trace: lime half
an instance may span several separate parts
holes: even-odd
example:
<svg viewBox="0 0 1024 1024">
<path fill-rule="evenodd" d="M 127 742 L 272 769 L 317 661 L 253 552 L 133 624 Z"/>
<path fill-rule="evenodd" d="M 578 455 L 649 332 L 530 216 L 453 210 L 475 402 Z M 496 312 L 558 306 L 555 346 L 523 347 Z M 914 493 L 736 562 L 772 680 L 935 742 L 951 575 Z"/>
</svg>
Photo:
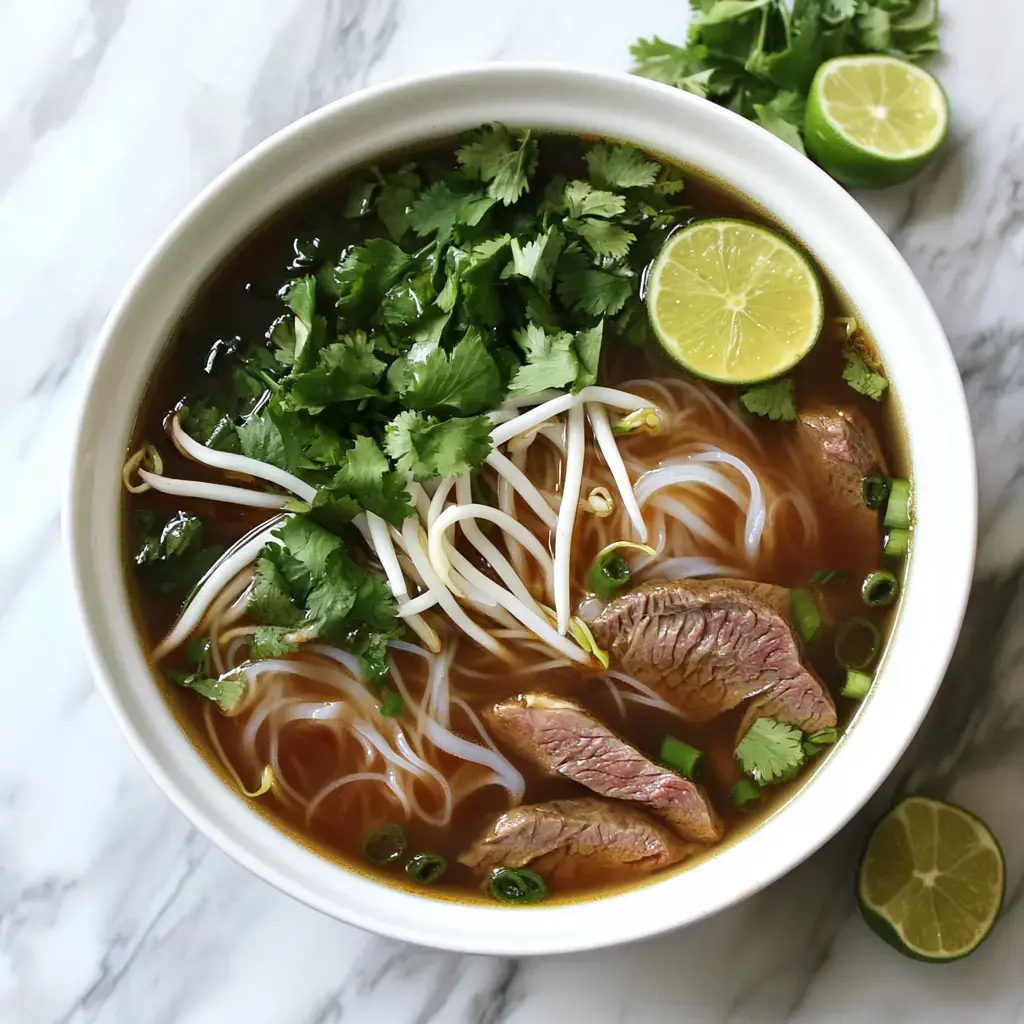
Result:
<svg viewBox="0 0 1024 1024">
<path fill-rule="evenodd" d="M 835 58 L 821 65 L 812 83 L 805 114 L 805 140 L 808 151 L 829 174 L 841 182 L 854 187 L 881 187 L 905 181 L 919 172 L 935 154 L 946 137 L 949 119 L 948 104 L 941 86 L 931 74 L 911 64 L 885 55 L 867 55 Z"/>
<path fill-rule="evenodd" d="M 779 235 L 756 224 L 736 219 L 717 219 L 698 222 L 670 236 L 651 269 L 648 281 L 647 302 L 652 325 L 664 349 L 675 361 L 698 376 L 729 384 L 750 384 L 787 372 L 807 354 L 817 339 L 822 326 L 824 303 L 817 275 L 805 256 Z"/>
<path fill-rule="evenodd" d="M 1001 909 L 1006 875 L 1002 853 L 990 831 L 980 820 L 957 806 L 915 795 L 902 801 L 878 823 L 866 847 L 858 877 L 858 900 L 866 922 L 887 942 L 910 957 L 937 963 L 969 955 L 987 937 Z"/>
</svg>

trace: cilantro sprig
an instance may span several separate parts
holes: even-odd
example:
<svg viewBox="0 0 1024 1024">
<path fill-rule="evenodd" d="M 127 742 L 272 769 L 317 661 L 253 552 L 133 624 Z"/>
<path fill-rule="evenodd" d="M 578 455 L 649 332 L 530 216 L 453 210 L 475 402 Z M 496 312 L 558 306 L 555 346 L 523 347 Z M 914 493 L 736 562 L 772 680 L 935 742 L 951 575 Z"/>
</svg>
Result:
<svg viewBox="0 0 1024 1024">
<path fill-rule="evenodd" d="M 761 718 L 754 721 L 737 746 L 735 756 L 744 772 L 760 784 L 769 784 L 783 781 L 793 776 L 803 764 L 805 757 L 802 734 L 799 729 L 771 718 Z"/>
<path fill-rule="evenodd" d="M 638 40 L 631 48 L 635 73 L 714 101 L 753 120 L 803 153 L 803 111 L 810 85 L 818 66 L 836 56 L 883 52 L 909 61 L 922 62 L 939 51 L 938 24 L 938 0 L 926 0 L 924 14 L 918 0 L 689 0 L 693 13 L 686 45 L 676 45 L 656 37 Z"/>
<path fill-rule="evenodd" d="M 510 394 L 524 396 L 555 388 L 577 390 L 596 382 L 606 333 L 637 344 L 649 336 L 640 290 L 641 275 L 682 213 L 680 174 L 632 147 L 602 142 L 592 144 L 491 124 L 467 133 L 452 152 L 367 171 L 352 180 L 338 214 L 295 248 L 276 293 L 255 297 L 278 304 L 264 335 L 217 340 L 202 366 L 201 385 L 178 405 L 184 429 L 203 443 L 260 460 L 295 475 L 316 490 L 311 502 L 288 500 L 287 517 L 257 561 L 248 610 L 258 624 L 250 642 L 250 659 L 281 657 L 316 639 L 343 645 L 361 656 L 367 678 L 381 692 L 383 713 L 400 714 L 401 700 L 387 688 L 387 641 L 401 632 L 395 601 L 382 575 L 365 561 L 353 519 L 369 511 L 397 528 L 413 512 L 407 483 L 473 472 L 491 452 L 491 412 Z M 150 522 L 139 568 L 161 585 L 187 588 L 214 557 L 201 543 L 201 523 L 188 521 L 168 533 L 160 523 Z M 180 681 L 225 707 L 242 697 L 238 681 L 214 679 L 206 659 Z"/>
</svg>

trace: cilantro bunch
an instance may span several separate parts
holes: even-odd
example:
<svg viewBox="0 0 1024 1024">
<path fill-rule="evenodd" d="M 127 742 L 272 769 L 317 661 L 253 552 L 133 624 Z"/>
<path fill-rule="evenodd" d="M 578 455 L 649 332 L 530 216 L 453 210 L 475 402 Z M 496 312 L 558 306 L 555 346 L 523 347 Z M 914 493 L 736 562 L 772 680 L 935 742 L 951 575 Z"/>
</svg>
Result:
<svg viewBox="0 0 1024 1024">
<path fill-rule="evenodd" d="M 884 53 L 917 63 L 938 52 L 938 0 L 787 0 L 689 0 L 694 13 L 685 47 L 671 44 L 657 37 L 639 40 L 630 48 L 634 61 L 633 72 L 714 101 L 754 121 L 802 152 L 804 108 L 810 84 L 819 65 L 836 56 L 870 53 Z"/>
<path fill-rule="evenodd" d="M 578 140 L 513 131 L 494 124 L 468 134 L 449 160 L 427 160 L 384 172 L 377 168 L 351 184 L 344 214 L 344 232 L 364 240 L 346 246 L 313 273 L 284 282 L 280 295 L 286 311 L 271 324 L 264 339 L 224 343 L 211 360 L 217 385 L 183 403 L 183 426 L 201 441 L 285 468 L 319 489 L 309 514 L 328 529 L 338 529 L 364 508 L 397 525 L 411 513 L 405 482 L 465 474 L 479 466 L 490 451 L 490 412 L 510 393 L 528 395 L 551 387 L 579 389 L 595 381 L 606 330 L 634 344 L 647 340 L 647 320 L 639 294 L 640 275 L 680 213 L 675 197 L 683 185 L 677 174 L 631 147 L 596 143 L 582 154 Z"/>
<path fill-rule="evenodd" d="M 209 350 L 197 388 L 178 405 L 183 427 L 198 441 L 284 469 L 316 488 L 312 502 L 290 501 L 287 517 L 257 561 L 249 610 L 259 624 L 249 655 L 254 659 L 281 656 L 306 640 L 323 639 L 359 654 L 388 714 L 399 714 L 402 701 L 385 687 L 387 641 L 400 633 L 396 601 L 379 573 L 369 564 L 351 520 L 368 511 L 397 527 L 412 513 L 407 482 L 462 475 L 477 469 L 491 451 L 491 412 L 510 394 L 529 395 L 551 388 L 580 389 L 596 381 L 605 334 L 638 344 L 647 340 L 647 317 L 640 295 L 640 277 L 680 214 L 678 172 L 627 146 L 515 131 L 494 123 L 469 133 L 446 154 L 364 173 L 351 180 L 339 223 L 324 225 L 322 237 L 348 238 L 332 252 L 319 243 L 303 254 L 304 273 L 281 282 L 280 311 L 263 336 L 222 339 Z M 242 691 L 217 684 L 203 658 L 181 682 L 226 706 Z M 175 567 L 172 535 L 152 541 L 168 549 L 161 565 Z"/>
</svg>

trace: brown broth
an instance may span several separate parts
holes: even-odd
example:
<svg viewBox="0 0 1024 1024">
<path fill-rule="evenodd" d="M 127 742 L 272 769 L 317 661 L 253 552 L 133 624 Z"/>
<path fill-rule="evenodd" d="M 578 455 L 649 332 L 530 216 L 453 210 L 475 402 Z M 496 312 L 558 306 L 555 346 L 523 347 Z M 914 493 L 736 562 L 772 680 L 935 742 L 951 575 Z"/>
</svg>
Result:
<svg viewBox="0 0 1024 1024">
<path fill-rule="evenodd" d="M 170 342 L 144 399 L 130 449 L 163 436 L 163 421 L 182 396 L 195 390 L 207 355 L 216 339 L 236 336 L 258 340 L 282 310 L 276 292 L 287 277 L 304 272 L 298 239 L 316 237 L 324 224 L 341 224 L 348 183 L 345 179 L 328 183 L 284 210 L 240 246 L 194 298 Z M 885 635 L 892 611 L 866 608 L 860 600 L 857 578 L 882 563 L 878 548 L 851 546 L 842 516 L 823 499 L 815 504 L 822 527 L 818 545 L 784 544 L 758 566 L 759 579 L 786 586 L 804 586 L 813 572 L 826 567 L 850 570 L 851 579 L 820 591 L 832 624 L 854 615 L 873 620 Z M 741 707 L 705 725 L 685 724 L 654 709 L 633 705 L 623 733 L 635 746 L 656 760 L 663 736 L 670 732 L 705 751 L 712 770 L 704 780 L 714 804 L 729 826 L 727 840 L 743 834 L 790 797 L 815 769 L 805 769 L 798 781 L 771 789 L 756 816 L 733 810 L 728 789 L 740 776 L 732 755 Z M 267 518 L 266 512 L 148 493 L 126 496 L 124 525 L 127 577 L 143 645 L 150 650 L 174 621 L 181 603 L 145 592 L 131 569 L 130 512 L 141 507 L 169 513 L 183 507 L 204 517 L 208 541 L 228 545 Z M 906 469 L 891 401 L 877 404 L 853 392 L 840 378 L 843 366 L 838 328 L 827 327 L 819 343 L 793 373 L 798 405 L 855 405 L 874 425 L 892 470 Z M 479 896 L 478 880 L 456 862 L 459 854 L 479 835 L 490 814 L 507 808 L 504 791 L 493 788 L 476 791 L 445 830 L 413 822 L 406 826 L 411 849 L 442 853 L 451 865 L 442 885 L 415 891 L 462 900 Z M 310 830 L 268 795 L 253 801 L 255 807 L 304 844 L 359 871 L 399 885 L 407 882 L 401 870 L 373 870 L 360 855 L 367 819 L 356 829 L 349 814 L 330 814 L 330 797 Z M 600 382 L 614 384 L 631 378 L 685 376 L 653 342 L 638 350 L 606 341 Z M 296 726 L 303 731 L 281 754 L 287 772 L 312 787 L 335 769 L 336 750 L 314 727 Z M 612 696 L 589 669 L 564 669 L 544 674 L 543 690 L 577 699 L 603 721 L 620 728 Z M 740 197 L 686 168 L 686 197 L 694 217 L 731 216 L 767 222 L 765 215 Z M 204 735 L 204 699 L 167 681 L 154 666 L 154 677 L 179 721 L 220 776 L 233 786 Z M 512 756 L 527 780 L 526 803 L 585 794 L 579 786 L 562 778 L 546 778 Z M 766 453 L 766 462 L 786 462 L 791 427 L 759 419 L 751 422 Z M 823 680 L 833 684 L 841 674 L 831 650 L 834 629 L 828 621 L 806 655 Z M 168 475 L 214 480 L 219 476 L 161 445 Z M 480 692 L 480 705 L 538 685 L 512 675 L 506 684 Z M 657 462 L 660 438 L 648 435 L 624 442 L 639 460 Z M 826 298 L 826 324 L 850 311 L 819 267 Z M 217 729 L 229 758 L 235 753 L 242 723 L 224 718 Z M 574 563 L 585 570 L 598 550 L 597 540 L 588 536 L 575 545 Z M 839 700 L 840 726 L 848 725 L 857 705 Z M 456 713 L 452 726 L 465 736 L 474 734 L 461 712 Z M 467 642 L 462 645 L 466 664 L 483 659 L 485 652 L 469 655 Z M 597 456 L 588 453 L 588 468 L 600 473 Z M 538 525 L 527 510 L 521 518 L 530 526 Z M 557 892 L 554 898 L 579 896 L 578 892 Z M 451 154 L 451 145 L 437 147 L 437 154 Z M 719 388 L 718 393 L 729 399 L 731 389 Z"/>
</svg>

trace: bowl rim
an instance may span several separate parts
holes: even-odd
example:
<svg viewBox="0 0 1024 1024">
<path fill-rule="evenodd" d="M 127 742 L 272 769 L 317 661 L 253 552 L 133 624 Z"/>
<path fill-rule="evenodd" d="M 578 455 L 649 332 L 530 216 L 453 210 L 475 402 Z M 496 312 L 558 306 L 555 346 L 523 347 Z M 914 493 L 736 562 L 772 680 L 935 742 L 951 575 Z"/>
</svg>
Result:
<svg viewBox="0 0 1024 1024">
<path fill-rule="evenodd" d="M 868 800 L 903 754 L 932 703 L 955 645 L 972 578 L 977 521 L 977 483 L 969 413 L 956 364 L 935 313 L 906 263 L 885 234 L 851 196 L 795 150 L 733 113 L 680 91 L 628 75 L 570 68 L 551 63 L 502 63 L 406 77 L 338 99 L 280 130 L 224 170 L 170 223 L 135 270 L 109 313 L 89 361 L 62 515 L 64 539 L 91 672 L 130 746 L 159 787 L 200 831 L 246 868 L 307 905 L 366 930 L 434 948 L 503 955 L 582 951 L 646 938 L 693 922 L 749 896 L 796 866 L 833 836 Z M 639 126 L 614 135 L 674 155 L 684 142 L 707 157 L 699 166 L 731 169 L 718 175 L 783 221 L 818 260 L 858 297 L 900 400 L 915 474 L 915 496 L 921 511 L 907 572 L 907 589 L 880 670 L 880 683 L 812 781 L 749 834 L 698 865 L 598 899 L 531 908 L 527 915 L 475 904 L 429 899 L 376 883 L 316 855 L 262 819 L 221 783 L 202 760 L 182 734 L 175 743 L 143 689 L 155 691 L 130 621 L 125 618 L 124 578 L 117 593 L 109 557 L 111 525 L 101 510 L 121 501 L 95 484 L 110 481 L 111 455 L 102 448 L 105 426 L 129 415 L 109 402 L 143 357 L 130 352 L 128 335 L 158 291 L 154 275 L 170 266 L 181 267 L 206 224 L 263 175 L 302 159 L 302 146 L 319 138 L 323 163 L 341 164 L 323 137 L 347 121 L 375 119 L 381 131 L 409 122 L 416 109 L 436 105 L 438 123 L 468 127 L 486 120 L 538 125 L 546 115 L 507 116 L 517 106 L 547 112 L 550 124 L 588 122 Z M 165 347 L 167 330 L 154 331 L 145 354 L 151 366 Z M 944 448 L 940 461 L 924 444 L 926 429 Z M 669 146 L 651 146 L 654 125 L 672 139 Z M 333 176 L 318 163 L 310 182 Z M 179 312 L 191 294 L 184 286 L 176 297 Z M 477 118 L 480 107 L 496 110 L 495 117 Z M 896 674 L 912 681 L 897 693 Z M 267 219 L 265 213 L 250 220 L 250 230 Z M 817 220 L 804 207 L 829 214 Z M 395 149 L 380 142 L 375 155 Z M 942 553 L 942 573 L 931 561 Z M 417 129 L 398 133 L 411 141 Z M 144 379 L 135 381 L 136 403 Z"/>
</svg>

